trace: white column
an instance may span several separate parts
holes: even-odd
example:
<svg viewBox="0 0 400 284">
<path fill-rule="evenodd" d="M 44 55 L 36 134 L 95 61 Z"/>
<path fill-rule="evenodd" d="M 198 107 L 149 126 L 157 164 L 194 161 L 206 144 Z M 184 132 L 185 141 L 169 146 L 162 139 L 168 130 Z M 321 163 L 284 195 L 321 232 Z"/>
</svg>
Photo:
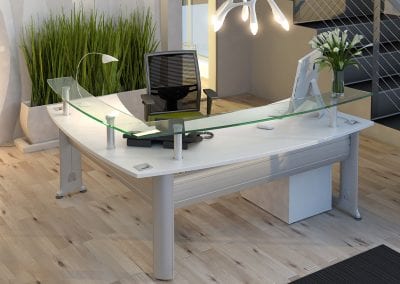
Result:
<svg viewBox="0 0 400 284">
<path fill-rule="evenodd" d="M 154 278 L 161 280 L 173 280 L 174 260 L 174 212 L 173 189 L 173 175 L 166 175 L 153 178 L 153 260 Z"/>
<path fill-rule="evenodd" d="M 161 19 L 160 23 L 161 27 L 161 48 L 163 51 L 170 50 L 178 50 L 182 49 L 182 2 L 175 0 L 161 0 L 160 7 L 160 14 Z"/>
<path fill-rule="evenodd" d="M 17 32 L 20 32 L 15 27 L 15 22 L 13 17 L 12 4 L 10 0 L 0 1 L 0 145 L 12 143 L 15 129 L 18 124 L 19 113 L 21 98 L 21 84 L 19 76 L 19 67 L 17 41 Z"/>
</svg>

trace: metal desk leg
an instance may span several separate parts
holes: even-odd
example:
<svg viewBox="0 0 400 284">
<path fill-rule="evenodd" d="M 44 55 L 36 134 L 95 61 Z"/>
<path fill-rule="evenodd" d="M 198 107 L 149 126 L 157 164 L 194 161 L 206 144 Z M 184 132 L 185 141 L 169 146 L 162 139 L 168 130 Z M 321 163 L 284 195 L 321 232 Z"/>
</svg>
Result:
<svg viewBox="0 0 400 284">
<path fill-rule="evenodd" d="M 86 187 L 82 184 L 82 180 L 81 157 L 80 152 L 73 146 L 70 143 L 67 136 L 60 130 L 59 133 L 60 155 L 60 189 L 56 196 L 57 199 L 63 198 L 66 194 L 78 191 L 82 192 L 86 192 Z"/>
<path fill-rule="evenodd" d="M 345 160 L 341 162 L 340 167 L 340 192 L 338 200 L 336 202 L 336 206 L 340 209 L 348 213 L 358 220 L 361 220 L 361 216 L 358 209 L 358 167 L 359 133 L 355 133 L 350 136 L 350 152 L 349 157 Z"/>
<path fill-rule="evenodd" d="M 166 175 L 153 178 L 153 260 L 154 278 L 161 280 L 173 280 L 174 260 L 174 211 L 173 188 L 173 175 Z"/>
</svg>

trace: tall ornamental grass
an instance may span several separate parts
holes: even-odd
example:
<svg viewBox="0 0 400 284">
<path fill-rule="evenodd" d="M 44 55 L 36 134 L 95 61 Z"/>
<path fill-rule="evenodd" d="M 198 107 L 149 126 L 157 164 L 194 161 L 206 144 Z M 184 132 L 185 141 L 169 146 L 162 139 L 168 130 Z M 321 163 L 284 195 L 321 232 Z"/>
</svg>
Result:
<svg viewBox="0 0 400 284">
<path fill-rule="evenodd" d="M 46 79 L 69 76 L 75 77 L 79 60 L 88 52 L 98 52 L 112 55 L 120 61 L 107 64 L 101 64 L 101 55 L 91 55 L 85 58 L 80 66 L 78 81 L 82 86 L 95 96 L 136 89 L 145 88 L 145 78 L 144 57 L 146 53 L 155 51 L 159 43 L 155 38 L 155 26 L 149 9 L 136 10 L 127 16 L 110 17 L 103 13 L 92 11 L 88 14 L 84 13 L 83 9 L 73 9 L 70 13 L 63 12 L 58 15 L 52 15 L 40 24 L 33 20 L 24 29 L 22 33 L 22 42 L 21 46 L 32 82 L 31 107 L 59 102 L 59 97 L 49 88 Z"/>
</svg>

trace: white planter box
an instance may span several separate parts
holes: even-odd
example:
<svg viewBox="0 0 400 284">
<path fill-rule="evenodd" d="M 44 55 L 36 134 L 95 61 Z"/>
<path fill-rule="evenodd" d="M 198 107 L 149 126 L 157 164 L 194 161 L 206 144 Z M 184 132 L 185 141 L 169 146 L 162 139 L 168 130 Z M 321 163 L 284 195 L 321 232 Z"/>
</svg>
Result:
<svg viewBox="0 0 400 284">
<path fill-rule="evenodd" d="M 20 138 L 15 140 L 16 146 L 23 152 L 34 152 L 56 147 L 58 146 L 58 129 L 51 119 L 47 111 L 47 105 L 31 107 L 29 100 L 21 103 L 20 117 L 20 121 L 21 127 L 25 135 L 25 138 Z"/>
</svg>

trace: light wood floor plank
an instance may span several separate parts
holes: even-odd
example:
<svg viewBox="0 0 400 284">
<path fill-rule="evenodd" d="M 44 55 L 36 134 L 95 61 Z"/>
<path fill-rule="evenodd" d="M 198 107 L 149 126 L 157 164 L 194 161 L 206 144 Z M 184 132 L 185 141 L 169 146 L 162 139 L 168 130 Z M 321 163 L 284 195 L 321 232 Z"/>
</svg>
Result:
<svg viewBox="0 0 400 284">
<path fill-rule="evenodd" d="M 31 154 L 23 154 L 13 147 L 0 148 L 0 283 L 152 283 L 152 214 L 151 205 L 106 173 L 94 163 L 83 157 L 83 177 L 89 191 L 85 194 L 75 194 L 58 201 L 54 198 L 58 185 L 59 162 L 57 149 Z M 381 244 L 385 244 L 400 252 L 400 148 L 389 146 L 362 136 L 360 152 L 360 209 L 363 219 L 358 221 L 335 209 L 289 226 L 235 194 L 176 210 L 175 217 L 176 259 L 174 283 L 284 283 L 298 278 Z M 230 102 L 231 109 L 250 106 L 252 97 L 242 97 Z M 334 193 L 338 188 L 338 166 L 334 166 Z M 216 104 L 216 111 L 230 111 L 223 101 Z"/>
</svg>

